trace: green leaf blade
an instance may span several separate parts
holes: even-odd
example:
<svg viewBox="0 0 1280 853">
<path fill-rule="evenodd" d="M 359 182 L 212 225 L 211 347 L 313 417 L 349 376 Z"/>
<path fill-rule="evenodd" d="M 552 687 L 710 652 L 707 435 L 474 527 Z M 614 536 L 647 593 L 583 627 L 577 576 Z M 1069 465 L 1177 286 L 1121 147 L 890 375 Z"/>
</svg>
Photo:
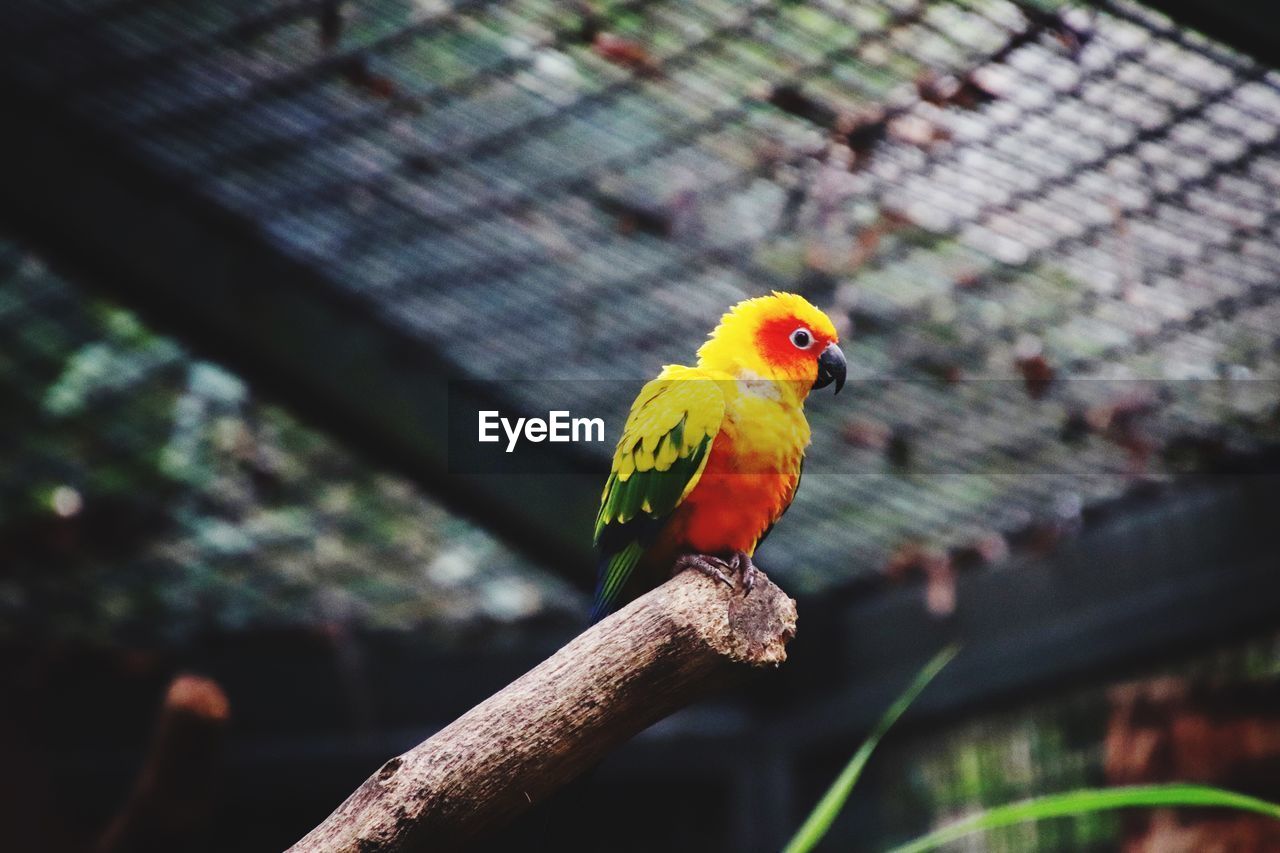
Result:
<svg viewBox="0 0 1280 853">
<path fill-rule="evenodd" d="M 911 684 L 880 719 L 875 727 L 785 847 L 783 853 L 809 853 L 826 834 L 843 807 L 876 747 L 888 731 L 933 679 L 957 654 L 959 648 L 952 646 L 942 650 L 919 672 Z"/>
<path fill-rule="evenodd" d="M 1280 805 L 1242 794 L 1209 786 L 1178 783 L 1132 786 L 1103 789 L 1084 789 L 1036 797 L 992 808 L 951 823 L 910 842 L 892 849 L 887 853 L 926 853 L 967 835 L 1026 822 L 1061 817 L 1072 817 L 1108 810 L 1138 807 L 1218 807 L 1250 812 L 1280 820 Z"/>
</svg>

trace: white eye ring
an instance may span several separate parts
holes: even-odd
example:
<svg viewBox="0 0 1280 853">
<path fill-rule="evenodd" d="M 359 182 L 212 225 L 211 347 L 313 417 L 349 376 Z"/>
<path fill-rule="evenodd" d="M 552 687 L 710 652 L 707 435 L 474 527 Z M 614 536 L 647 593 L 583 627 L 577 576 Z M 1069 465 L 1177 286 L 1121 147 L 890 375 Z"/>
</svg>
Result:
<svg viewBox="0 0 1280 853">
<path fill-rule="evenodd" d="M 805 328 L 801 327 L 792 332 L 789 339 L 795 347 L 802 350 L 807 349 L 813 344 L 813 335 Z"/>
</svg>

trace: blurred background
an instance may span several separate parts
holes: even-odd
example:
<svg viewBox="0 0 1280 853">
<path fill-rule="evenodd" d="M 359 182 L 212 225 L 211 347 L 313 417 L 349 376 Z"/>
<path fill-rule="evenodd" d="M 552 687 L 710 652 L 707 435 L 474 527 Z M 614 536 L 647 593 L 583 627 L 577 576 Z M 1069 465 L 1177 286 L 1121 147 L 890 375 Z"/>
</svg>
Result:
<svg viewBox="0 0 1280 853">
<path fill-rule="evenodd" d="M 728 304 L 775 288 L 798 291 L 833 315 L 845 340 L 851 387 L 809 405 L 815 440 L 798 500 L 757 559 L 799 602 L 800 630 L 785 668 L 664 721 L 609 758 L 575 810 L 586 849 L 778 850 L 914 670 L 948 641 L 964 650 L 887 740 L 825 848 L 875 851 L 984 805 L 1087 785 L 1196 780 L 1280 800 L 1280 72 L 1280 42 L 1265 2 L 925 0 L 822 2 L 459 0 L 11 0 L 0 31 L 0 569 L 0 830 L 10 850 L 281 850 L 319 822 L 368 774 L 543 658 L 583 628 L 592 578 L 590 527 L 608 459 L 604 446 L 538 445 L 537 474 L 483 474 L 451 465 L 447 408 L 451 383 L 471 379 L 512 412 L 564 407 L 619 423 L 640 384 L 667 362 L 685 362 Z M 970 850 L 1280 851 L 1277 825 L 1235 815 L 1157 811 L 1030 825 L 955 846 Z M 541 849 L 549 819 L 536 811 L 495 841 L 493 849 Z"/>
</svg>

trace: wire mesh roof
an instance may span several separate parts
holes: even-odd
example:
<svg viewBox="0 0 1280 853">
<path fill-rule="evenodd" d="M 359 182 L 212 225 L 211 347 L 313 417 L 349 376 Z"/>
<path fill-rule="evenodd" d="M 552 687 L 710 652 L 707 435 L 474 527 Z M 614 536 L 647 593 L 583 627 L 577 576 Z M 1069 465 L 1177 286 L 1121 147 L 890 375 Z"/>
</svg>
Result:
<svg viewBox="0 0 1280 853">
<path fill-rule="evenodd" d="M 957 551 L 998 558 L 1012 532 L 1070 529 L 1093 505 L 1274 440 L 1279 427 L 1280 74 L 1133 3 L 961 2 L 740 3 L 368 2 L 74 2 L 32 3 L 11 10 L 9 64 L 30 83 L 267 234 L 281 252 L 323 269 L 384 322 L 442 351 L 462 377 L 609 380 L 559 383 L 559 406 L 622 413 L 642 381 L 668 362 L 685 362 L 726 305 L 775 288 L 800 291 L 834 315 L 846 340 L 854 399 L 811 403 L 815 443 L 797 504 L 769 540 L 767 561 L 797 590 L 917 567 L 941 573 Z M 542 408 L 548 401 L 511 383 L 512 402 Z"/>
</svg>

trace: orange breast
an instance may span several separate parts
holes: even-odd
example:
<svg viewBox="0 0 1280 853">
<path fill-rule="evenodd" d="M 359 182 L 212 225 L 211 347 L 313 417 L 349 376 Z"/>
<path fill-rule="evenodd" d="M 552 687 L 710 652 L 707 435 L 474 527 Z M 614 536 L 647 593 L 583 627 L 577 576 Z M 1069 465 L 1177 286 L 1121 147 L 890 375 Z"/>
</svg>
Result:
<svg viewBox="0 0 1280 853">
<path fill-rule="evenodd" d="M 713 448 L 702 477 L 673 515 L 662 537 L 667 545 L 677 552 L 717 554 L 741 550 L 751 554 L 761 537 L 791 502 L 798 480 L 798 470 L 753 470 L 756 466 L 744 470 L 729 438 L 721 434 Z"/>
</svg>

